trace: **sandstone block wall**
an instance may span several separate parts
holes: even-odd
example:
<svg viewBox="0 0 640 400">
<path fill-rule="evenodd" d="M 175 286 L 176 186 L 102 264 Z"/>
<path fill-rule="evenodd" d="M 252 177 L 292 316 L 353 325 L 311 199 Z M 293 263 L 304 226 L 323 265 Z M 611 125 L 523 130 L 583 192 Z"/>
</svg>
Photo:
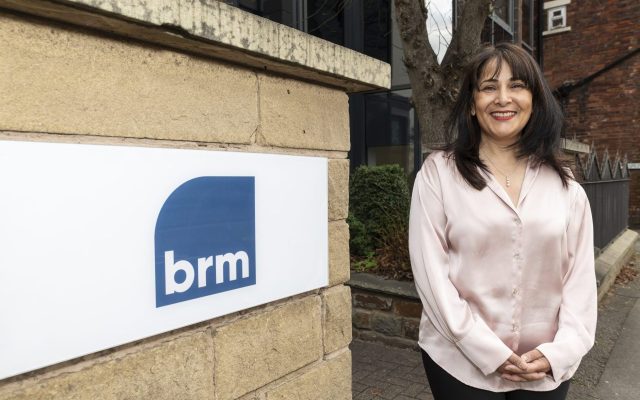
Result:
<svg viewBox="0 0 640 400">
<path fill-rule="evenodd" d="M 345 221 L 348 207 L 348 103 L 343 90 L 237 65 L 28 16 L 0 11 L 0 140 L 46 141 L 278 153 L 328 157 L 329 161 L 329 215 L 330 283 L 327 287 L 80 358 L 0 381 L 0 400 L 105 399 L 333 399 L 351 399 L 351 360 L 348 345 L 351 340 L 351 304 L 349 288 L 343 285 L 349 278 L 348 228 Z"/>
</svg>

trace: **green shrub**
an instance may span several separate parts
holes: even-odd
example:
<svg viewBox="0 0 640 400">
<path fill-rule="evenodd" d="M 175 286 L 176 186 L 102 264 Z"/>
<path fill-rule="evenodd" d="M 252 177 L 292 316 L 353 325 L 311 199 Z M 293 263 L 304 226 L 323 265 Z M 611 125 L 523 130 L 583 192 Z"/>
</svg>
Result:
<svg viewBox="0 0 640 400">
<path fill-rule="evenodd" d="M 411 272 L 408 254 L 407 241 L 408 220 L 410 203 L 410 196 L 407 178 L 402 169 L 397 165 L 384 165 L 382 166 L 361 166 L 351 175 L 349 192 L 350 200 L 348 221 L 350 229 L 350 243 L 352 266 L 356 271 L 367 270 L 395 278 L 404 279 L 411 279 Z"/>
<path fill-rule="evenodd" d="M 350 236 L 350 253 L 359 256 L 365 256 L 374 252 L 374 248 L 371 239 L 367 233 L 365 225 L 352 214 L 349 213 L 347 220 L 349 226 Z"/>
<path fill-rule="evenodd" d="M 400 280 L 411 280 L 413 279 L 409 256 L 408 243 L 408 231 L 406 227 L 398 228 L 399 229 L 391 230 L 383 237 L 383 241 L 375 252 L 375 259 L 376 263 L 375 272 L 381 275 Z"/>
<path fill-rule="evenodd" d="M 350 201 L 350 213 L 365 226 L 366 230 L 375 246 L 381 245 L 384 234 L 392 228 L 400 226 L 406 226 L 408 222 L 410 199 L 407 178 L 402 169 L 397 165 L 383 165 L 381 166 L 361 166 L 356 169 L 351 178 L 349 191 Z"/>
</svg>

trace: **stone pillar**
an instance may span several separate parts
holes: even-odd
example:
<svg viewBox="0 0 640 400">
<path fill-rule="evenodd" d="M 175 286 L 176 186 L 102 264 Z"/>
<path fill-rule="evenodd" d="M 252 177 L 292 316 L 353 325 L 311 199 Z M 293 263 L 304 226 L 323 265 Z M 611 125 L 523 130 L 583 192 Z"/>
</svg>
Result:
<svg viewBox="0 0 640 400">
<path fill-rule="evenodd" d="M 16 140 L 203 149 L 320 156 L 329 158 L 329 286 L 320 289 L 9 378 L 0 381 L 0 399 L 172 399 L 351 399 L 351 320 L 350 289 L 343 284 L 349 279 L 348 227 L 345 221 L 348 210 L 348 178 L 349 122 L 347 93 L 389 86 L 390 67 L 384 63 L 217 2 L 183 1 L 102 1 L 78 0 L 59 2 L 28 0 L 0 0 L 0 140 Z M 41 334 L 46 341 L 47 327 L 43 325 Z"/>
</svg>

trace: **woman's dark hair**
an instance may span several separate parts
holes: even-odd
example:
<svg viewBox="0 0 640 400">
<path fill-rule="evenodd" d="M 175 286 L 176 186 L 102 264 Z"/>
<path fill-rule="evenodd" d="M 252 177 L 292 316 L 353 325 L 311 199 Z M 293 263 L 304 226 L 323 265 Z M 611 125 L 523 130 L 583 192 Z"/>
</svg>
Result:
<svg viewBox="0 0 640 400">
<path fill-rule="evenodd" d="M 565 187 L 571 177 L 556 157 L 559 147 L 564 121 L 563 113 L 545 80 L 535 60 L 522 47 L 509 43 L 501 43 L 494 46 L 485 47 L 473 58 L 468 66 L 457 100 L 448 120 L 445 150 L 452 154 L 459 172 L 470 185 L 479 190 L 486 186 L 486 179 L 480 174 L 478 167 L 488 172 L 487 166 L 480 160 L 479 151 L 481 132 L 477 119 L 470 114 L 474 100 L 474 92 L 478 89 L 480 80 L 485 73 L 485 69 L 495 66 L 493 77 L 498 76 L 503 60 L 511 68 L 513 79 L 522 80 L 532 94 L 532 113 L 519 138 L 513 145 L 519 158 L 532 156 L 532 162 L 536 165 L 545 164 L 556 171 Z"/>
</svg>

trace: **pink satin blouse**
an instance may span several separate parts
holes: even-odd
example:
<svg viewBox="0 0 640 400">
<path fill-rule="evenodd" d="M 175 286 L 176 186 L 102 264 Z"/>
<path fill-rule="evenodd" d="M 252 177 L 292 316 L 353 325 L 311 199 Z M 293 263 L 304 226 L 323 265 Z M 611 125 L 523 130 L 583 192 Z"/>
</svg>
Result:
<svg viewBox="0 0 640 400">
<path fill-rule="evenodd" d="M 453 161 L 443 152 L 435 152 L 428 157 L 416 177 L 412 198 L 409 232 L 409 248 L 416 287 L 423 304 L 423 311 L 420 325 L 419 344 L 437 364 L 459 380 L 473 387 L 499 392 L 521 389 L 540 391 L 552 390 L 574 374 L 582 358 L 593 345 L 597 315 L 597 294 L 594 265 L 592 220 L 588 200 L 582 187 L 573 180 L 565 190 L 556 172 L 546 166 L 534 167 L 529 163 L 526 170 L 518 204 L 514 205 L 505 191 L 492 175 L 484 173 L 488 185 L 481 192 L 467 184 L 458 172 Z M 514 352 L 519 355 L 535 348 L 542 352 L 550 362 L 553 374 L 537 381 L 518 383 L 503 379 L 496 370 Z"/>
</svg>

